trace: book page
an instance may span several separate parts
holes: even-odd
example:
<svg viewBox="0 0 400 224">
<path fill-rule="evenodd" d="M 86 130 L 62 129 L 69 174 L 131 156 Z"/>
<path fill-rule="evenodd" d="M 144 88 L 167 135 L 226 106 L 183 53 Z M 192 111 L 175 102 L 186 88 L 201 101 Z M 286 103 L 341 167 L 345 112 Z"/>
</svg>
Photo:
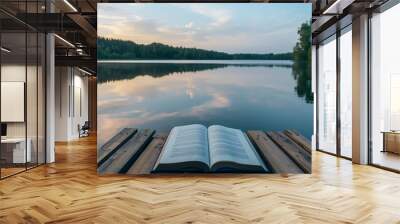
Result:
<svg viewBox="0 0 400 224">
<path fill-rule="evenodd" d="M 196 124 L 191 125 L 181 126 L 174 127 L 171 131 L 159 160 L 158 164 L 169 164 L 186 162 L 193 161 L 199 161 L 209 165 L 209 158 L 208 141 L 207 128 L 202 125 Z"/>
<path fill-rule="evenodd" d="M 213 125 L 208 128 L 208 132 L 210 155 L 210 166 L 212 166 L 216 163 L 222 161 L 229 161 L 234 162 L 240 164 L 248 165 L 263 166 L 261 162 L 250 145 L 249 141 L 245 138 L 244 134 L 241 130 L 229 128 L 217 125 Z"/>
</svg>

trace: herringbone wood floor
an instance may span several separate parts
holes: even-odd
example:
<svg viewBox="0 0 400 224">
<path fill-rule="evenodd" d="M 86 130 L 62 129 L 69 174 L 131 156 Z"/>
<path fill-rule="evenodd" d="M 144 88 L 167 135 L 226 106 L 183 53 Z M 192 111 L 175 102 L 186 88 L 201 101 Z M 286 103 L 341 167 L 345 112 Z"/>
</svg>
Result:
<svg viewBox="0 0 400 224">
<path fill-rule="evenodd" d="M 0 181 L 0 223 L 178 223 L 386 223 L 400 223 L 400 175 L 381 170 L 373 167 L 353 165 L 348 161 L 318 152 L 313 152 L 313 175 L 292 175 L 288 177 L 277 175 L 203 175 L 130 177 L 126 176 L 98 177 L 96 171 L 96 139 L 92 137 L 68 144 L 58 144 L 55 164 L 40 167 L 22 174 Z"/>
</svg>

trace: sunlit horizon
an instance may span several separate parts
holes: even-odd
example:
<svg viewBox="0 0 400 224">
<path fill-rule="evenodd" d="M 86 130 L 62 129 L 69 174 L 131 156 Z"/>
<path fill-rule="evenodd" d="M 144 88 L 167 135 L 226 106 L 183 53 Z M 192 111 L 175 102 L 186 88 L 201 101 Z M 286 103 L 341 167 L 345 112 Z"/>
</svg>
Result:
<svg viewBox="0 0 400 224">
<path fill-rule="evenodd" d="M 311 4 L 301 3 L 297 4 L 233 3 L 229 4 L 209 3 L 195 4 L 179 3 L 175 4 L 155 3 L 99 3 L 98 8 L 98 33 L 100 37 L 132 41 L 138 44 L 144 44 L 159 43 L 175 47 L 195 48 L 230 53 L 254 53 L 258 54 L 291 52 L 297 41 L 298 37 L 297 32 L 302 23 L 310 22 L 311 16 Z"/>
</svg>

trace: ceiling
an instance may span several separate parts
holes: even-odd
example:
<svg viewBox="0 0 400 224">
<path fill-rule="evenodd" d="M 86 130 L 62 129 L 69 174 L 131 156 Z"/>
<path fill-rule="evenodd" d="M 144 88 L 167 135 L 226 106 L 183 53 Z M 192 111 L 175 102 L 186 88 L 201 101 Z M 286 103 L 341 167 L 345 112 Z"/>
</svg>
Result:
<svg viewBox="0 0 400 224">
<path fill-rule="evenodd" d="M 97 3 L 138 2 L 171 2 L 171 0 L 81 0 L 47 0 L 47 5 L 45 0 L 1 0 L 0 5 L 0 20 L 3 33 L 14 33 L 16 42 L 21 40 L 17 32 L 24 32 L 28 28 L 29 30 L 43 32 L 53 32 L 57 34 L 56 43 L 56 65 L 74 65 L 84 67 L 94 72 L 96 71 L 96 55 Z M 281 3 L 313 3 L 312 31 L 314 38 L 337 21 L 349 14 L 354 14 L 379 5 L 387 0 L 233 0 L 229 1 L 219 0 L 198 0 L 194 1 L 186 0 L 174 0 L 174 2 L 258 2 Z M 11 34 L 7 34 L 6 38 L 14 39 Z"/>
</svg>

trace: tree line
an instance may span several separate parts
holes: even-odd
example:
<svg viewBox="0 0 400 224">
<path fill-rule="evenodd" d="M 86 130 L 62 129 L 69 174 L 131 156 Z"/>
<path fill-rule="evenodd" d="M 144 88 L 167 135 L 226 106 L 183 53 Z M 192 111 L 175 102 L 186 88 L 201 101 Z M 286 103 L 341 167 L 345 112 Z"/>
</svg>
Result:
<svg viewBox="0 0 400 224">
<path fill-rule="evenodd" d="M 313 103 L 314 99 L 313 98 L 312 88 L 311 65 L 311 27 L 310 23 L 303 23 L 298 30 L 298 40 L 293 50 L 293 74 L 294 78 L 297 82 L 296 88 L 295 90 L 300 97 L 304 97 L 307 103 Z"/>
<path fill-rule="evenodd" d="M 130 41 L 108 38 L 99 37 L 97 40 L 98 59 L 103 60 L 147 60 L 191 60 L 293 60 L 293 52 L 276 54 L 272 53 L 260 54 L 251 54 L 243 53 L 233 54 L 222 52 L 193 48 L 179 47 L 175 47 L 159 43 L 144 44 L 140 44 Z"/>
</svg>

